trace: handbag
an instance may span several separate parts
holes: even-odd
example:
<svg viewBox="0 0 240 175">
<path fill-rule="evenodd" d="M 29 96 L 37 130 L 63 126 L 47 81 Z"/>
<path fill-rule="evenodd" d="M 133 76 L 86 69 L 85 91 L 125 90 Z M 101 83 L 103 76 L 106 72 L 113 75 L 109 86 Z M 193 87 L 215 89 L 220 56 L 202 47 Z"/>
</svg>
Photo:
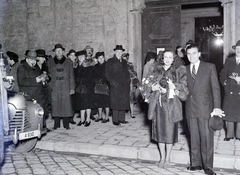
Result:
<svg viewBox="0 0 240 175">
<path fill-rule="evenodd" d="M 95 95 L 96 94 L 109 95 L 109 89 L 107 85 L 102 83 L 102 82 L 101 78 L 98 83 L 95 85 L 94 90 Z"/>
<path fill-rule="evenodd" d="M 88 93 L 88 89 L 87 89 L 86 85 L 82 84 L 82 80 L 81 79 L 81 84 L 78 86 L 77 87 L 75 90 L 77 93 L 83 94 L 87 94 Z"/>
</svg>

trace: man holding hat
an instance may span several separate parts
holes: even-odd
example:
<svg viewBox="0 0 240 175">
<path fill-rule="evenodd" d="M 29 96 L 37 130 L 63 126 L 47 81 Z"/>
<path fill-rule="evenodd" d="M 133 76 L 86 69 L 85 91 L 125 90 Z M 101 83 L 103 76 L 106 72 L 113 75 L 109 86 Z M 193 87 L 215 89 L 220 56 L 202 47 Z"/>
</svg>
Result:
<svg viewBox="0 0 240 175">
<path fill-rule="evenodd" d="M 71 60 L 66 58 L 64 55 L 65 48 L 60 44 L 56 44 L 53 50 L 51 51 L 55 52 L 55 56 L 53 59 L 49 59 L 48 62 L 49 73 L 51 76 L 50 86 L 52 89 L 52 97 L 51 101 L 52 105 L 52 115 L 54 118 L 54 129 L 60 128 L 60 120 L 62 117 L 63 121 L 63 127 L 67 129 L 67 130 L 70 129 L 69 124 L 69 120 L 73 115 L 73 113 L 71 95 L 75 93 L 75 85 L 73 69 L 73 65 Z"/>
<path fill-rule="evenodd" d="M 186 49 L 187 56 L 191 64 L 187 66 L 187 85 L 189 89 L 189 93 L 186 100 L 186 116 L 188 124 L 190 136 L 190 153 L 191 165 L 187 169 L 192 171 L 204 169 L 204 173 L 208 175 L 217 175 L 213 170 L 214 140 L 214 133 L 209 126 L 209 122 L 211 117 L 216 116 L 223 117 L 224 113 L 221 109 L 221 103 L 220 90 L 216 68 L 214 64 L 201 61 L 200 60 L 201 53 L 198 46 L 194 43 L 191 43 Z"/>
<path fill-rule="evenodd" d="M 235 54 L 227 58 L 225 62 L 224 67 L 221 72 L 220 75 L 220 81 L 223 86 L 224 86 L 225 92 L 223 107 L 224 111 L 225 111 L 226 117 L 224 118 L 226 125 L 226 135 L 224 141 L 231 141 L 229 140 L 236 138 L 234 139 L 240 140 L 240 110 L 239 106 L 240 100 L 240 51 L 240 40 L 238 40 L 236 44 L 232 46 L 232 49 L 235 50 Z"/>
<path fill-rule="evenodd" d="M 125 120 L 125 111 L 130 109 L 130 96 L 129 98 L 130 90 L 130 74 L 129 74 L 127 61 L 124 59 L 122 59 L 122 55 L 125 50 L 126 49 L 123 49 L 122 45 L 116 45 L 116 47 L 117 48 L 113 49 L 115 52 L 113 58 L 108 59 L 107 63 L 106 64 L 105 75 L 110 84 L 110 106 L 113 112 L 112 116 L 113 124 L 115 125 L 126 124 L 129 122 Z"/>
</svg>

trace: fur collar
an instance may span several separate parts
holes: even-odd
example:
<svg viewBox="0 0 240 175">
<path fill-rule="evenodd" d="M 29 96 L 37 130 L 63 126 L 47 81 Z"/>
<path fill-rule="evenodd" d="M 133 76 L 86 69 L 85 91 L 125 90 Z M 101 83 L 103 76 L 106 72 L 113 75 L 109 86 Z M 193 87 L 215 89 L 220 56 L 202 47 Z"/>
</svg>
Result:
<svg viewBox="0 0 240 175">
<path fill-rule="evenodd" d="M 94 60 L 92 59 L 85 59 L 82 64 L 83 67 L 88 67 L 96 65 L 95 64 Z"/>
<path fill-rule="evenodd" d="M 55 64 L 63 64 L 65 62 L 66 58 L 64 55 L 61 60 L 58 60 L 56 56 L 55 55 L 54 60 Z"/>
</svg>

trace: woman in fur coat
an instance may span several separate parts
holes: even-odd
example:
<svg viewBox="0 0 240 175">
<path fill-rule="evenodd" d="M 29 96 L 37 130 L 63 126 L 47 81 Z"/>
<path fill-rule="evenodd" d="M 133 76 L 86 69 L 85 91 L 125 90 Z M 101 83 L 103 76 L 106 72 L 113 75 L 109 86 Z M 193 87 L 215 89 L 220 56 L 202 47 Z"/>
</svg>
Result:
<svg viewBox="0 0 240 175">
<path fill-rule="evenodd" d="M 163 65 L 157 65 L 154 69 L 152 74 L 147 79 L 147 83 L 150 90 L 145 89 L 150 93 L 149 99 L 145 99 L 149 104 L 148 118 L 152 121 L 152 139 L 158 142 L 161 158 L 159 162 L 159 167 L 166 167 L 170 165 L 170 155 L 173 144 L 178 141 L 178 121 L 182 121 L 182 104 L 180 100 L 185 100 L 188 93 L 186 78 L 186 68 L 182 65 L 176 68 L 173 63 L 174 61 L 174 52 L 170 50 L 166 50 L 163 54 Z"/>
</svg>

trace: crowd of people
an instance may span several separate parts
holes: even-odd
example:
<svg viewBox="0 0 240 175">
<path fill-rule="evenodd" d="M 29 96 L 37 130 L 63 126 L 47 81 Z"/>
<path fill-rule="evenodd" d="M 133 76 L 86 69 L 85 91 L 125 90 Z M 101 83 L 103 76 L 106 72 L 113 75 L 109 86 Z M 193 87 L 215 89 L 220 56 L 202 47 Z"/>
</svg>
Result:
<svg viewBox="0 0 240 175">
<path fill-rule="evenodd" d="M 118 45 L 113 49 L 114 53 L 113 58 L 105 59 L 105 52 L 98 52 L 93 56 L 93 48 L 89 46 L 80 51 L 76 51 L 72 49 L 64 57 L 65 49 L 61 44 L 55 44 L 53 51 L 56 55 L 52 58 L 46 55 L 44 50 L 40 49 L 35 51 L 31 50 L 26 51 L 26 58 L 19 63 L 17 54 L 9 51 L 6 53 L 9 71 L 9 75 L 13 76 L 15 80 L 15 84 L 11 90 L 13 91 L 26 93 L 29 97 L 37 100 L 43 107 L 46 115 L 48 114 L 49 106 L 51 106 L 51 113 L 54 119 L 54 129 L 59 128 L 61 118 L 63 121 L 63 127 L 70 130 L 69 123 L 76 124 L 74 120 L 78 115 L 80 119 L 78 126 L 84 125 L 86 127 L 90 126 L 92 120 L 104 123 L 110 122 L 109 117 L 111 113 L 112 117 L 112 123 L 117 126 L 128 123 L 125 118 L 126 111 L 130 111 L 131 118 L 135 118 L 134 109 L 134 104 L 138 102 L 139 92 L 148 106 L 147 116 L 149 120 L 152 120 L 152 139 L 158 143 L 161 158 L 159 162 L 159 167 L 171 167 L 170 156 L 173 144 L 178 142 L 178 122 L 182 121 L 185 130 L 181 134 L 189 133 L 190 147 L 190 159 L 191 164 L 187 169 L 191 171 L 200 170 L 204 170 L 205 174 L 212 175 L 217 174 L 213 171 L 214 135 L 214 131 L 222 127 L 220 121 L 225 120 L 226 126 L 226 136 L 224 140 L 227 141 L 234 139 L 240 140 L 240 115 L 238 106 L 240 90 L 239 86 L 240 82 L 240 71 L 239 67 L 240 59 L 240 40 L 232 47 L 236 53 L 227 59 L 223 71 L 218 75 L 214 64 L 202 61 L 201 57 L 201 53 L 197 44 L 190 40 L 183 49 L 180 45 L 175 50 L 167 49 L 157 55 L 154 51 L 146 53 L 145 61 L 141 83 L 132 63 L 129 60 L 129 54 L 124 52 L 125 50 L 122 45 Z M 225 87 L 225 96 L 222 110 L 219 79 L 221 84 Z M 96 118 L 92 116 L 94 113 L 98 114 Z M 44 124 L 46 128 L 46 120 Z"/>
<path fill-rule="evenodd" d="M 9 51 L 6 52 L 5 63 L 8 70 L 8 75 L 13 76 L 15 81 L 10 91 L 19 92 L 24 92 L 25 96 L 31 99 L 35 99 L 44 109 L 44 127 L 46 127 L 46 119 L 50 112 L 54 120 L 54 130 L 60 127 L 62 118 L 63 127 L 70 130 L 69 123 L 73 124 L 82 125 L 86 127 L 90 126 L 92 120 L 96 122 L 106 123 L 110 121 L 108 116 L 112 115 L 112 123 L 116 126 L 129 123 L 125 119 L 125 113 L 129 110 L 132 118 L 135 118 L 133 106 L 137 101 L 135 97 L 137 93 L 137 89 L 140 84 L 136 71 L 134 69 L 133 64 L 129 62 L 129 53 L 124 53 L 125 49 L 121 45 L 117 45 L 113 50 L 115 53 L 112 59 L 106 60 L 104 52 L 96 52 L 95 57 L 93 54 L 94 49 L 90 46 L 86 46 L 83 50 L 77 51 L 72 49 L 65 55 L 65 48 L 60 44 L 56 44 L 52 50 L 55 53 L 53 57 L 47 55 L 44 49 L 33 50 L 27 50 L 25 54 L 25 58 L 20 60 L 16 53 Z M 77 116 L 81 119 L 77 124 L 75 120 Z M 47 131 L 52 131 L 48 127 Z"/>
</svg>

